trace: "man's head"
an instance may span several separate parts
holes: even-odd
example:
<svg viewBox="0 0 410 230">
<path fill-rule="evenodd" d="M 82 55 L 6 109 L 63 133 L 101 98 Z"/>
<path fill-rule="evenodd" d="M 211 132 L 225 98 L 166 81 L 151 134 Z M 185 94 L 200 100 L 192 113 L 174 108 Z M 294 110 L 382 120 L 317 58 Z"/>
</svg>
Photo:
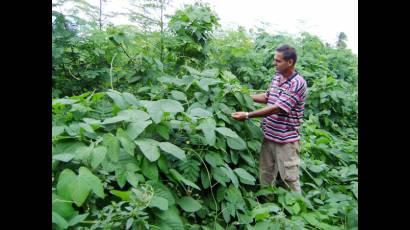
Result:
<svg viewBox="0 0 410 230">
<path fill-rule="evenodd" d="M 285 73 L 289 70 L 294 68 L 297 58 L 296 50 L 292 47 L 288 45 L 284 44 L 286 45 L 282 45 L 277 48 L 276 47 L 273 63 L 275 67 L 277 72 L 281 73 Z"/>
</svg>

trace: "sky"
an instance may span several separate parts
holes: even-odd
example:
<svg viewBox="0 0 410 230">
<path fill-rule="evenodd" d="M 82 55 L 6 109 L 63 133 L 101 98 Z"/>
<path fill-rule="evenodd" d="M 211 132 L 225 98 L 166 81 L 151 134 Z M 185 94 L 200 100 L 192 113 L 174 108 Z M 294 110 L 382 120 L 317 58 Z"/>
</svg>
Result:
<svg viewBox="0 0 410 230">
<path fill-rule="evenodd" d="M 280 0 L 201 0 L 204 2 L 209 3 L 220 19 L 221 28 L 235 28 L 238 26 L 243 26 L 248 29 L 259 26 L 272 33 L 283 32 L 296 36 L 305 31 L 317 36 L 323 41 L 331 44 L 335 44 L 338 33 L 343 32 L 347 35 L 347 47 L 351 49 L 353 53 L 358 54 L 358 0 Z M 105 10 L 120 12 L 125 12 L 129 5 L 128 0 L 108 0 L 103 8 Z M 198 0 L 173 0 L 170 7 L 166 11 L 167 14 L 173 14 L 177 9 L 181 9 L 184 4 L 191 4 Z M 119 17 L 111 21 L 115 24 L 128 24 L 126 17 Z M 88 0 L 86 1 L 94 5 L 99 5 L 99 0 Z M 264 26 L 261 25 L 264 21 Z"/>
</svg>

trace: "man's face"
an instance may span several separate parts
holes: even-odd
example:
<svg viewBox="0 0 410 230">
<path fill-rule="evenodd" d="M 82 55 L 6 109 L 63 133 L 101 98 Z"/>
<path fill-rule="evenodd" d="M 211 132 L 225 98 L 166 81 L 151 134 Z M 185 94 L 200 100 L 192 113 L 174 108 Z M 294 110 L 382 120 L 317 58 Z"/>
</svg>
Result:
<svg viewBox="0 0 410 230">
<path fill-rule="evenodd" d="M 283 56 L 283 53 L 279 52 L 275 52 L 273 63 L 273 66 L 274 64 L 276 70 L 278 73 L 282 73 L 286 72 L 286 70 L 292 66 L 292 62 L 294 62 L 290 59 L 291 60 L 285 60 Z"/>
</svg>

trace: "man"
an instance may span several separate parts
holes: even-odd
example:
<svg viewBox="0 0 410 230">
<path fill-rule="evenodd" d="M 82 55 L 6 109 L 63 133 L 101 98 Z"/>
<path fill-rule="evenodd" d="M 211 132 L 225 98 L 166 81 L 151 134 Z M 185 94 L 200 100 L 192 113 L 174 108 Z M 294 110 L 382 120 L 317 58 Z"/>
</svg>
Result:
<svg viewBox="0 0 410 230">
<path fill-rule="evenodd" d="M 259 94 L 252 95 L 253 100 L 258 103 L 268 104 L 264 108 L 250 112 L 236 112 L 232 114 L 233 118 L 240 121 L 250 118 L 257 117 L 263 117 L 262 126 L 264 137 L 259 162 L 259 172 L 260 182 L 262 186 L 270 185 L 275 183 L 278 172 L 286 187 L 301 193 L 299 178 L 299 168 L 300 160 L 299 155 L 300 147 L 299 143 L 300 137 L 300 131 L 299 129 L 303 115 L 306 95 L 307 95 L 307 83 L 303 78 L 295 69 L 295 64 L 297 59 L 297 55 L 295 49 L 287 44 L 276 48 L 273 63 L 276 69 L 276 75 L 274 76 L 267 92 Z"/>
</svg>

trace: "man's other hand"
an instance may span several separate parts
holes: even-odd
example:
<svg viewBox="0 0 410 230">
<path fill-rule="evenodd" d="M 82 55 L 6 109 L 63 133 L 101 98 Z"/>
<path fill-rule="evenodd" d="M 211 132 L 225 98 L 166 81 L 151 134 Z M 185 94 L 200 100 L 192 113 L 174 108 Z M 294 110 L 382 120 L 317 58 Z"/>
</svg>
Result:
<svg viewBox="0 0 410 230">
<path fill-rule="evenodd" d="M 231 114 L 232 118 L 236 119 L 234 120 L 242 121 L 246 120 L 246 112 L 236 112 Z"/>
</svg>

